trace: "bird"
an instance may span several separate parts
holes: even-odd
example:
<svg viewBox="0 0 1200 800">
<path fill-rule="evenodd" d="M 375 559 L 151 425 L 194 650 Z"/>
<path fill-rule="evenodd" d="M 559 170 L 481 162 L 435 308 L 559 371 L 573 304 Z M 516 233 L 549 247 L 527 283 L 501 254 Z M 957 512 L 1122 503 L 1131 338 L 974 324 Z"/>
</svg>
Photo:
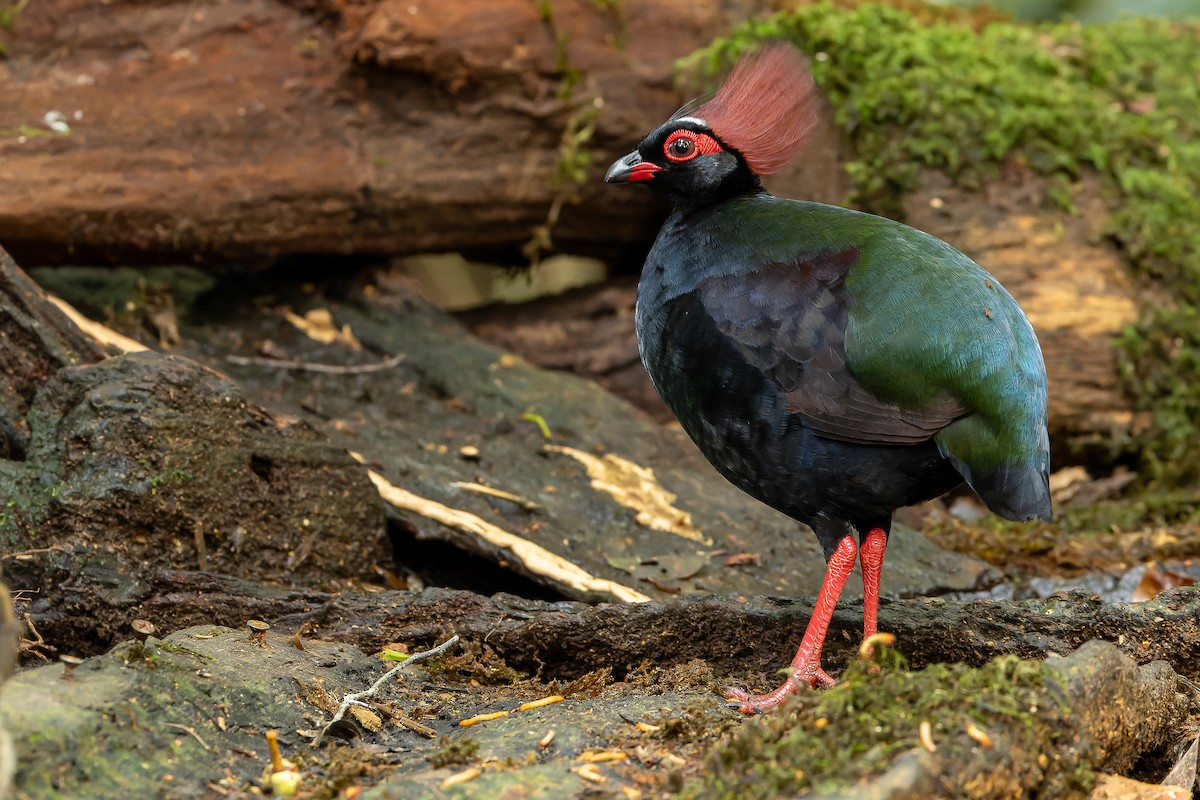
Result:
<svg viewBox="0 0 1200 800">
<path fill-rule="evenodd" d="M 723 692 L 730 706 L 748 715 L 772 710 L 801 689 L 835 684 L 821 666 L 821 652 L 836 603 L 857 560 L 862 565 L 864 641 L 876 634 L 882 565 L 895 510 L 940 496 L 966 483 L 995 514 L 1014 521 L 1051 520 L 1047 378 L 1041 349 L 1029 319 L 1001 283 L 962 252 L 931 235 L 894 220 L 833 205 L 776 197 L 765 190 L 761 178 L 779 171 L 801 151 L 820 115 L 819 95 L 803 55 L 790 43 L 773 41 L 741 59 L 711 98 L 683 107 L 607 170 L 606 183 L 644 183 L 664 194 L 671 209 L 645 259 L 637 287 L 635 322 L 640 357 L 652 383 L 683 429 L 722 476 L 753 497 L 812 529 L 827 564 L 810 620 L 783 684 L 764 695 L 729 686 Z"/>
</svg>

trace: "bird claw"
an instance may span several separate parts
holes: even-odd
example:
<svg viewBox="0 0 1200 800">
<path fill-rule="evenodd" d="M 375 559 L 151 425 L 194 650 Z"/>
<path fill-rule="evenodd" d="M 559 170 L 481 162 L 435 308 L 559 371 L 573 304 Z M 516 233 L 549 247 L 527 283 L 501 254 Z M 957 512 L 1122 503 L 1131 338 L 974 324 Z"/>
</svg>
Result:
<svg viewBox="0 0 1200 800">
<path fill-rule="evenodd" d="M 783 704 L 787 698 L 796 693 L 798 689 L 795 678 L 791 677 L 783 684 L 771 692 L 760 695 L 752 695 L 743 689 L 735 687 L 726 687 L 723 691 L 725 696 L 728 701 L 727 705 L 742 714 L 751 716 L 772 710 Z"/>
<path fill-rule="evenodd" d="M 722 692 L 727 701 L 727 706 L 747 716 L 751 716 L 772 710 L 782 705 L 787 698 L 797 693 L 800 684 L 804 683 L 815 689 L 817 686 L 828 687 L 834 685 L 835 681 L 818 666 L 808 669 L 797 670 L 780 686 L 771 692 L 760 695 L 752 695 L 745 690 L 738 687 L 723 687 Z"/>
<path fill-rule="evenodd" d="M 747 703 L 734 701 L 729 701 L 725 704 L 726 708 L 730 709 L 746 716 L 755 716 L 759 714 L 764 713 L 764 709 L 761 709 L 751 703 Z"/>
<path fill-rule="evenodd" d="M 745 690 L 738 687 L 727 686 L 722 688 L 722 692 L 727 701 L 726 707 L 737 711 L 740 713 L 750 716 L 760 713 L 765 709 L 758 708 L 752 701 L 757 698 Z"/>
</svg>

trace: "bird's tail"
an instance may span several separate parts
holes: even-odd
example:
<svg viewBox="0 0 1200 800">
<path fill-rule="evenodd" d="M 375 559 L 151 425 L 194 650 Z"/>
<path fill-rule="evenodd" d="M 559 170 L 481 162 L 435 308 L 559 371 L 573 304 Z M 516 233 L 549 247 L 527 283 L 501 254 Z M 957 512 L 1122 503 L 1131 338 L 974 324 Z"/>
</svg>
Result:
<svg viewBox="0 0 1200 800">
<path fill-rule="evenodd" d="M 1006 465 L 996 469 L 981 470 L 977 469 L 963 474 L 967 481 L 992 512 L 1010 520 L 1025 522 L 1037 519 L 1051 521 L 1053 515 L 1047 472 L 1037 468 Z M 965 466 L 956 465 L 962 473 Z"/>
<path fill-rule="evenodd" d="M 1033 433 L 1005 448 L 999 446 L 1002 440 L 981 416 L 973 415 L 957 421 L 940 432 L 936 439 L 939 449 L 991 510 L 1006 519 L 1025 522 L 1037 519 L 1051 521 L 1053 513 L 1048 481 L 1049 444 L 1043 416 L 1036 424 L 1016 427 Z"/>
</svg>

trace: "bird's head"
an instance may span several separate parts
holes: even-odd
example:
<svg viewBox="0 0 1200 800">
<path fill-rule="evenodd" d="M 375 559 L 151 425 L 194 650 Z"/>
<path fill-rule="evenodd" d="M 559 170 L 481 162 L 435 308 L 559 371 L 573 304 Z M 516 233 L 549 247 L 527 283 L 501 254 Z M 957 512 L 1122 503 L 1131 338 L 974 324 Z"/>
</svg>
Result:
<svg viewBox="0 0 1200 800">
<path fill-rule="evenodd" d="M 774 42 L 740 61 L 716 94 L 693 111 L 681 111 L 646 136 L 634 151 L 613 163 L 604 179 L 609 183 L 645 181 L 667 194 L 674 202 L 688 204 L 711 202 L 761 188 L 760 177 L 782 169 L 800 149 L 818 117 L 815 87 L 802 56 L 790 45 Z"/>
</svg>

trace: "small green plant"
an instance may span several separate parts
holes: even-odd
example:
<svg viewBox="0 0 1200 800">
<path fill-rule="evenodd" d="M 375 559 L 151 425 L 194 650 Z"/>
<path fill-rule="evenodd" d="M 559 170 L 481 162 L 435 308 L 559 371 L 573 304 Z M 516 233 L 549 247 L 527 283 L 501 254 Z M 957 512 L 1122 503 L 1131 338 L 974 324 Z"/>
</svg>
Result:
<svg viewBox="0 0 1200 800">
<path fill-rule="evenodd" d="M 23 137 L 30 139 L 51 135 L 51 131 L 41 128 L 22 124 L 15 128 L 0 128 L 0 137 Z"/>
<path fill-rule="evenodd" d="M 595 132 L 600 105 L 594 101 L 575 109 L 567 119 L 560 141 L 556 162 L 556 171 L 553 177 L 554 194 L 545 220 L 532 231 L 531 238 L 522 248 L 522 253 L 533 267 L 537 265 L 543 253 L 553 248 L 552 233 L 565 204 L 578 202 L 577 188 L 587 180 L 587 170 L 595 156 L 589 145 Z"/>
<path fill-rule="evenodd" d="M 0 2 L 0 29 L 12 32 L 14 31 L 19 17 L 28 0 L 17 0 L 13 2 L 10 0 L 7 2 Z M 0 45 L 0 52 L 2 52 L 2 45 Z"/>
<path fill-rule="evenodd" d="M 451 766 L 468 764 L 476 758 L 479 747 L 478 742 L 471 738 L 452 739 L 443 736 L 439 742 L 439 748 L 426 758 L 434 769 Z"/>
<path fill-rule="evenodd" d="M 596 130 L 596 124 L 603 101 L 598 97 L 578 98 L 575 91 L 583 79 L 583 73 L 569 59 L 568 48 L 571 38 L 569 31 L 557 29 L 552 9 L 548 3 L 539 2 L 538 8 L 543 23 L 554 32 L 557 47 L 556 66 L 559 82 L 556 93 L 564 108 L 569 109 L 558 146 L 552 183 L 554 191 L 545 220 L 532 230 L 530 238 L 522 248 L 522 254 L 532 267 L 536 267 L 544 253 L 553 248 L 552 232 L 566 203 L 578 203 L 578 189 L 588 178 L 588 170 L 595 156 L 590 146 Z M 616 16 L 624 31 L 625 21 L 622 7 L 618 0 L 598 0 L 598 6 Z"/>
</svg>

